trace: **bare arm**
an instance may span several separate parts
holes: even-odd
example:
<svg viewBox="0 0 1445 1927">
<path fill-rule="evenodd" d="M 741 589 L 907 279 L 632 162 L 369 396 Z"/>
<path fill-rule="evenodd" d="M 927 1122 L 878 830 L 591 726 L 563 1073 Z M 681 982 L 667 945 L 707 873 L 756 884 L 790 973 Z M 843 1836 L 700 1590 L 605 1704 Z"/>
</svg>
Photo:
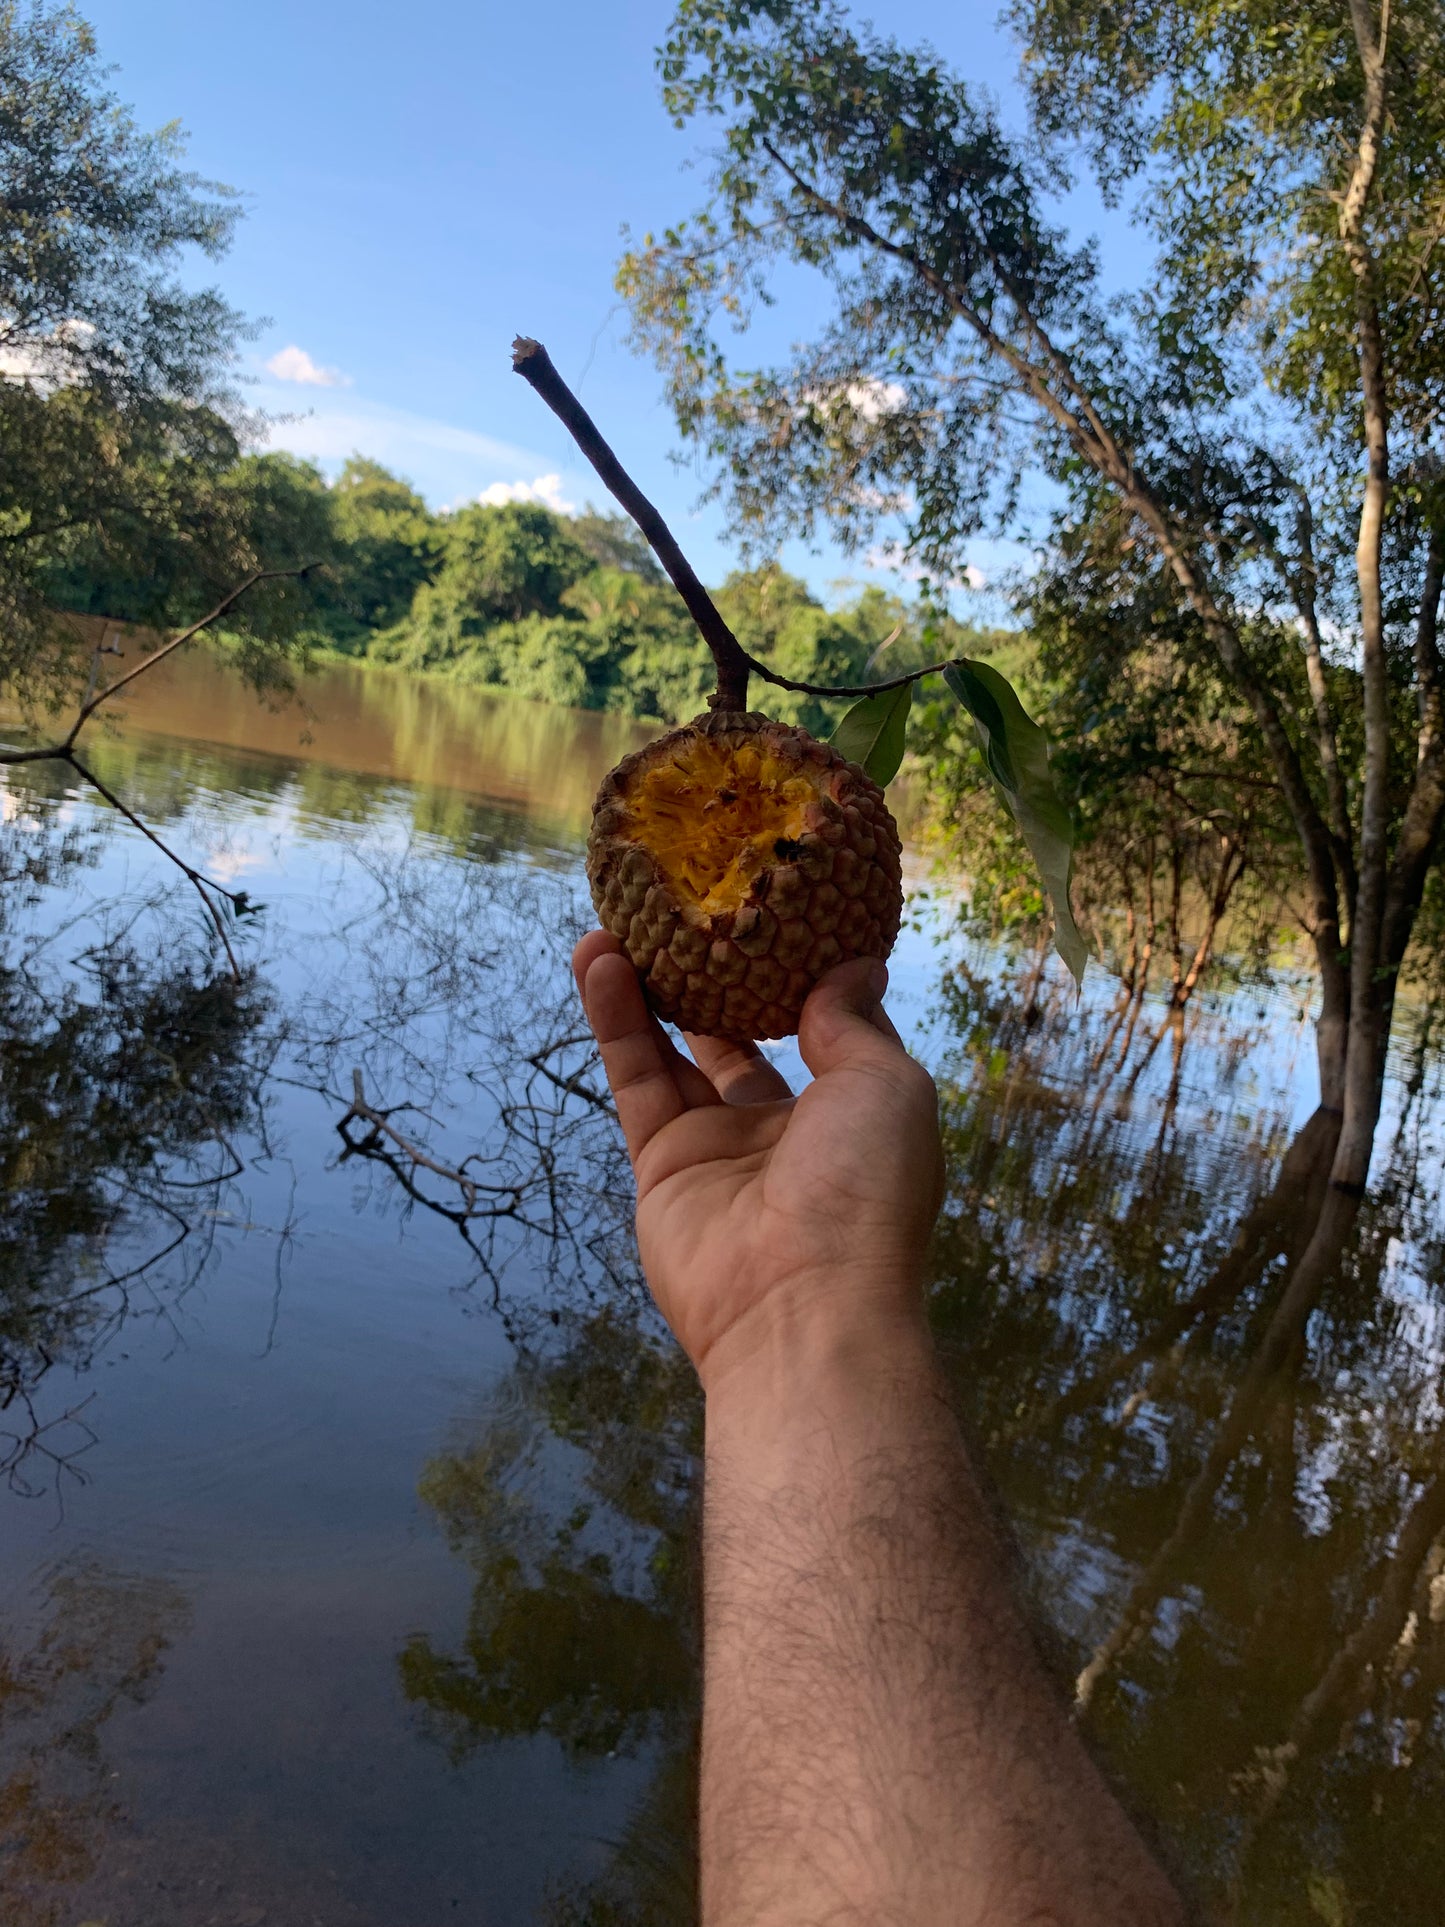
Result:
<svg viewBox="0 0 1445 1927">
<path fill-rule="evenodd" d="M 815 1080 L 796 1101 L 757 1052 L 691 1039 L 704 1074 L 679 1056 L 645 1012 L 633 973 L 608 939 L 592 937 L 579 949 L 578 970 L 637 1170 L 641 1253 L 659 1304 L 698 1367 L 707 1396 L 704 1591 L 705 1672 L 701 1804 L 702 1913 L 705 1927 L 803 1927 L 848 1921 L 905 1927 L 1157 1927 L 1183 1921 L 1179 1902 L 1091 1765 L 1042 1671 L 1007 1586 L 998 1549 L 933 1357 L 921 1300 L 922 1258 L 939 1199 L 940 1160 L 933 1086 L 900 1046 L 862 963 L 839 969 L 809 1000 L 800 1041 Z"/>
</svg>

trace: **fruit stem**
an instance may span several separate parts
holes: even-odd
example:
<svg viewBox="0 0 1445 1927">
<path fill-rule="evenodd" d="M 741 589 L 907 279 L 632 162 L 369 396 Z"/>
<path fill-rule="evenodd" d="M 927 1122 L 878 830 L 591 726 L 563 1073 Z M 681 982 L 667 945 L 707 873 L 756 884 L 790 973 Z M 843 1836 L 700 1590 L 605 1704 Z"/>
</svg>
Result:
<svg viewBox="0 0 1445 1927">
<path fill-rule="evenodd" d="M 659 512 L 631 479 L 585 409 L 561 377 L 541 343 L 520 335 L 513 342 L 513 367 L 560 418 L 607 488 L 638 526 L 673 583 L 712 654 L 717 672 L 717 689 L 708 701 L 714 710 L 746 712 L 750 660 L 682 552 Z"/>
</svg>

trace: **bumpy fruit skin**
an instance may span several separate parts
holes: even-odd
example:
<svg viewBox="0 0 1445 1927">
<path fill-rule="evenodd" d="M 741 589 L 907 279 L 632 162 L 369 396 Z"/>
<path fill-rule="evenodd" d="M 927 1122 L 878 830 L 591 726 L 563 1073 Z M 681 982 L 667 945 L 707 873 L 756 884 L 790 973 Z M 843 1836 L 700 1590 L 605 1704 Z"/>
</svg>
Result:
<svg viewBox="0 0 1445 1927">
<path fill-rule="evenodd" d="M 586 870 L 599 920 L 622 943 L 657 1014 L 689 1031 L 730 1039 L 782 1037 L 796 1032 L 804 999 L 820 975 L 839 962 L 864 955 L 886 958 L 898 934 L 902 905 L 900 836 L 879 788 L 862 770 L 801 730 L 754 714 L 713 712 L 629 755 L 604 779 L 596 800 Z"/>
</svg>

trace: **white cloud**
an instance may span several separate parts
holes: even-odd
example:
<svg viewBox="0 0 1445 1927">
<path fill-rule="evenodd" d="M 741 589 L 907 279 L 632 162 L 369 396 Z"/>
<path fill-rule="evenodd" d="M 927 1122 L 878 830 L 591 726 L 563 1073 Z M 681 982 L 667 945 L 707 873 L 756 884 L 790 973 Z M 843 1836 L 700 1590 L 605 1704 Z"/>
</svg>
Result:
<svg viewBox="0 0 1445 1927">
<path fill-rule="evenodd" d="M 311 386 L 332 387 L 349 385 L 349 378 L 336 369 L 319 365 L 298 345 L 290 344 L 279 351 L 265 363 L 266 371 L 279 380 Z"/>
<path fill-rule="evenodd" d="M 889 539 L 871 548 L 863 559 L 869 567 L 893 572 L 905 580 L 917 582 L 927 578 L 937 587 L 947 590 L 983 590 L 987 585 L 987 578 L 982 570 L 973 563 L 965 563 L 957 573 L 948 577 L 940 578 L 906 556 L 901 543 Z"/>
<path fill-rule="evenodd" d="M 267 446 L 315 461 L 331 471 L 358 451 L 406 477 L 435 507 L 475 501 L 486 477 L 502 473 L 536 475 L 546 460 L 539 452 L 448 421 L 402 410 L 349 393 L 345 398 L 317 395 L 313 405 L 298 411 L 296 394 L 277 383 L 261 383 L 254 392 L 257 406 L 272 413 L 264 431 Z"/>
<path fill-rule="evenodd" d="M 494 482 L 482 490 L 476 499 L 485 506 L 500 506 L 511 502 L 540 503 L 560 514 L 572 514 L 575 510 L 576 504 L 563 498 L 560 473 L 551 473 L 538 476 L 530 483 L 521 480 L 510 483 Z"/>
<path fill-rule="evenodd" d="M 884 415 L 898 412 L 908 400 L 906 389 L 899 384 L 872 378 L 847 384 L 843 391 L 843 398 L 866 422 L 875 422 Z"/>
<path fill-rule="evenodd" d="M 82 358 L 96 335 L 96 326 L 83 320 L 73 319 L 60 322 L 49 334 L 16 341 L 0 350 L 0 377 L 26 382 L 45 395 L 78 378 Z"/>
<path fill-rule="evenodd" d="M 873 376 L 856 380 L 815 385 L 802 389 L 800 399 L 805 403 L 824 409 L 841 404 L 871 426 L 884 416 L 896 413 L 906 404 L 908 397 L 906 389 L 898 383 L 884 381 Z"/>
</svg>

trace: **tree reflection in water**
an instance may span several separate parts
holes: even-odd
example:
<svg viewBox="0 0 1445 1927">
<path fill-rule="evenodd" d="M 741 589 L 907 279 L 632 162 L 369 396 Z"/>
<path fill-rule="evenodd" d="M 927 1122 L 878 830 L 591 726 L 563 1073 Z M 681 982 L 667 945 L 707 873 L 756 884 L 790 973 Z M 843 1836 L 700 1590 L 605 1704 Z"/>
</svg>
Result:
<svg viewBox="0 0 1445 1927">
<path fill-rule="evenodd" d="M 1331 1195 L 1325 1181 L 1337 1121 L 1320 1112 L 1296 1129 L 1253 1065 L 1281 1030 L 1277 1003 L 1251 1032 L 1235 1006 L 1165 1027 L 1140 1006 L 1057 1008 L 975 963 L 946 980 L 940 1077 L 953 1186 L 937 1236 L 932 1315 L 962 1410 L 1017 1535 L 1037 1622 L 1105 1760 L 1214 1919 L 1248 1926 L 1435 1921 L 1445 1877 L 1439 1810 L 1445 1685 L 1445 1493 L 1438 1057 L 1407 1051 L 1371 1196 Z M 237 1158 L 265 1148 L 273 1066 L 350 1128 L 345 1171 L 392 1205 L 451 1213 L 518 1344 L 509 1398 L 428 1466 L 422 1493 L 474 1579 L 466 1626 L 411 1639 L 401 1655 L 401 1682 L 440 1742 L 458 1755 L 496 1736 L 547 1733 L 576 1761 L 635 1755 L 653 1782 L 600 1883 L 555 1901 L 559 1923 L 670 1922 L 691 1918 L 697 1401 L 689 1374 L 639 1299 L 626 1230 L 629 1195 L 612 1119 L 564 980 L 577 896 L 567 868 L 478 862 L 502 833 L 479 813 L 400 844 L 356 843 L 334 922 L 285 994 L 222 982 L 195 927 L 118 907 L 69 972 L 54 969 L 55 937 L 0 929 L 0 1462 L 15 1480 L 42 1486 L 86 1439 L 38 1395 L 52 1362 L 84 1368 L 128 1316 L 163 1315 L 206 1259 L 215 1197 Z M 19 1718 L 39 1673 L 12 1655 L 0 1675 L 6 1761 L 0 1848 L 35 1837 Z M 87 853 L 54 836 L 6 879 L 6 915 Z M 359 1072 L 366 1105 L 395 1127 L 374 1136 L 354 1103 Z M 129 1647 L 97 1669 L 129 1680 Z"/>
<path fill-rule="evenodd" d="M 937 1238 L 932 1316 L 961 1407 L 1020 1545 L 1025 1586 L 1046 1646 L 1126 1799 L 1211 1920 L 1245 1924 L 1434 1922 L 1445 1887 L 1445 1838 L 1437 1824 L 1445 1759 L 1445 1416 L 1440 1397 L 1445 1243 L 1437 1213 L 1439 1073 L 1422 1049 L 1403 1070 L 1389 1150 L 1367 1201 L 1332 1195 L 1325 1182 L 1337 1121 L 1318 1112 L 1290 1137 L 1285 1116 L 1230 1088 L 1251 1057 L 1231 1012 L 1197 1013 L 1153 1099 L 1123 1063 L 1107 1087 L 1099 1059 L 1111 1012 L 1025 1014 L 998 982 L 958 972 L 947 986 L 953 1046 L 940 1071 L 953 1186 Z M 556 1903 L 567 1923 L 691 1919 L 696 1395 L 687 1372 L 641 1311 L 579 1312 L 520 1362 L 507 1400 L 487 1425 L 430 1465 L 421 1490 L 476 1577 L 471 1615 L 456 1651 L 419 1636 L 401 1654 L 402 1681 L 454 1749 L 500 1734 L 545 1731 L 579 1754 L 646 1748 L 657 1764 L 653 1787 L 601 1884 Z"/>
<path fill-rule="evenodd" d="M 1436 1208 L 1438 1101 L 1422 1050 L 1403 1079 L 1393 1141 L 1370 1198 L 1362 1203 L 1326 1186 L 1338 1120 L 1318 1111 L 1287 1141 L 1279 1118 L 1231 1128 L 1229 1018 L 1200 1013 L 1188 1042 L 1200 1090 L 1174 1080 L 1151 1111 L 1090 1086 L 1091 1026 L 1020 1028 L 1007 999 L 961 976 L 953 984 L 955 1022 L 972 1045 L 944 1067 L 945 1121 L 955 1185 L 939 1233 L 933 1314 L 965 1411 L 1022 1545 L 1037 1610 L 1104 1758 L 1214 1918 L 1251 1922 L 1433 1920 L 1445 1881 L 1445 1842 L 1429 1818 L 1438 1789 L 1445 1588 L 1435 1587 L 1445 1507 L 1440 1419 L 1442 1234 Z"/>
<path fill-rule="evenodd" d="M 15 1491 L 34 1491 L 76 1472 L 90 1437 L 81 1404 L 42 1413 L 35 1398 L 45 1373 L 60 1360 L 79 1371 L 133 1315 L 164 1315 L 203 1263 L 210 1224 L 204 1203 L 241 1165 L 230 1138 L 258 1124 L 260 1067 L 251 1051 L 268 1010 L 267 998 L 253 976 L 237 985 L 185 928 L 161 946 L 139 937 L 123 917 L 108 934 L 101 929 L 65 968 L 54 965 L 54 933 L 17 935 L 4 924 L 89 854 L 76 838 L 37 836 L 22 848 L 7 846 L 0 918 L 0 1472 Z M 155 1270 L 180 1254 L 165 1298 L 153 1289 Z"/>
<path fill-rule="evenodd" d="M 556 1896 L 555 1923 L 669 1923 L 692 1918 L 697 1641 L 695 1533 L 701 1404 L 690 1366 L 641 1306 L 608 1306 L 562 1316 L 552 1343 L 525 1344 L 506 1396 L 479 1434 L 463 1438 L 427 1466 L 419 1491 L 476 1579 L 460 1650 L 448 1651 L 424 1634 L 413 1635 L 398 1659 L 404 1691 L 427 1710 L 432 1731 L 454 1752 L 518 1734 L 548 1733 L 581 1760 L 644 1753 L 657 1763 L 651 1790 L 616 1848 L 608 1875 L 585 1894 Z"/>
</svg>

